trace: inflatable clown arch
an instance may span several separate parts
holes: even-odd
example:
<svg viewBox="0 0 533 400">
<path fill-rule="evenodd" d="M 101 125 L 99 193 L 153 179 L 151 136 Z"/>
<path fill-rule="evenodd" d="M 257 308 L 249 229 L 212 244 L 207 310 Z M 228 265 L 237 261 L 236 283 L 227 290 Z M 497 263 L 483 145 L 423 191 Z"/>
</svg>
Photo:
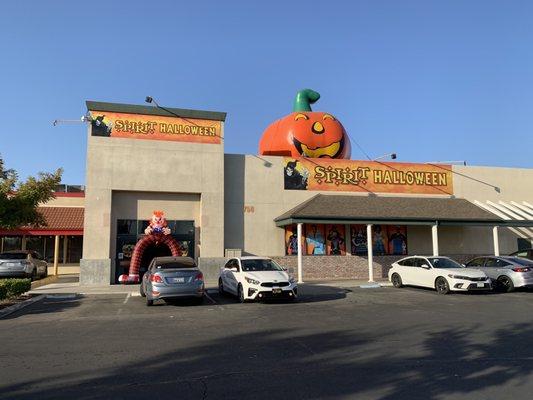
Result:
<svg viewBox="0 0 533 400">
<path fill-rule="evenodd" d="M 167 226 L 167 223 L 162 211 L 154 211 L 150 224 L 145 230 L 146 235 L 137 242 L 134 248 L 129 269 L 128 274 L 124 274 L 119 277 L 119 283 L 138 283 L 140 279 L 139 274 L 140 265 L 144 251 L 150 246 L 153 245 L 163 244 L 167 246 L 171 252 L 172 256 L 181 256 L 181 250 L 179 245 L 175 239 L 170 234 L 170 230 Z"/>
</svg>

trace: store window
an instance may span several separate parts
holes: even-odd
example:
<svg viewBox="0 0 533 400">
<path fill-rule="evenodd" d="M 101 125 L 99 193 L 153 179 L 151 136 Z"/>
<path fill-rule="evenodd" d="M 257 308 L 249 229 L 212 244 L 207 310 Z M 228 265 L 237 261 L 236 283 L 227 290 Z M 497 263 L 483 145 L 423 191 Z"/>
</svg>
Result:
<svg viewBox="0 0 533 400">
<path fill-rule="evenodd" d="M 352 255 L 366 256 L 368 253 L 367 229 L 366 225 L 350 225 L 349 234 L 348 238 L 345 237 L 345 225 L 341 224 L 303 224 L 302 229 L 302 254 L 307 255 L 346 255 L 347 240 L 349 240 Z M 372 231 L 372 247 L 374 256 L 387 255 L 408 255 L 407 242 L 407 231 L 406 226 L 392 225 L 374 225 Z M 285 227 L 285 255 L 297 255 L 298 252 L 297 227 L 296 223 Z"/>
<path fill-rule="evenodd" d="M 2 251 L 19 250 L 22 248 L 22 236 L 4 236 L 3 239 L 3 247 Z"/>
</svg>

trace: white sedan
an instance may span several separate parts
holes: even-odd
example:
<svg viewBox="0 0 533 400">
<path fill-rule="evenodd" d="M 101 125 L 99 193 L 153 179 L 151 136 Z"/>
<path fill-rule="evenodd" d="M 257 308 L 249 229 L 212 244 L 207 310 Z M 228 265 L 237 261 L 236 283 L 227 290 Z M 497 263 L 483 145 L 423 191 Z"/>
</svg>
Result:
<svg viewBox="0 0 533 400">
<path fill-rule="evenodd" d="M 274 261 L 268 258 L 246 256 L 242 257 L 229 259 L 223 268 L 221 268 L 218 284 L 220 294 L 224 294 L 229 293 L 237 296 L 240 302 L 248 300 L 258 300 L 282 298 L 291 299 L 296 299 L 297 295 L 297 284 L 294 278 L 290 277 L 286 270 L 280 266 Z"/>
<path fill-rule="evenodd" d="M 437 256 L 429 257 L 414 256 L 402 259 L 392 264 L 391 268 L 388 273 L 389 280 L 398 288 L 404 285 L 409 285 L 433 288 L 440 294 L 446 294 L 452 291 L 492 290 L 491 281 L 486 274 L 481 271 L 470 268 L 466 268 L 450 258 Z"/>
</svg>

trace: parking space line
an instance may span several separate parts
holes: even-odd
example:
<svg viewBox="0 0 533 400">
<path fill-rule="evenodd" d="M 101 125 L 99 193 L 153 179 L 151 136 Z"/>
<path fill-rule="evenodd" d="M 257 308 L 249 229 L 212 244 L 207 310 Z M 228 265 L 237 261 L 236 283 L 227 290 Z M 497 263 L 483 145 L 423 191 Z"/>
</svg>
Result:
<svg viewBox="0 0 533 400">
<path fill-rule="evenodd" d="M 124 299 L 123 304 L 126 304 L 128 301 L 131 295 L 131 293 L 128 293 L 126 296 L 125 301 Z"/>
<path fill-rule="evenodd" d="M 212 303 L 213 304 L 217 304 L 217 302 L 210 296 L 209 295 L 207 291 L 206 290 L 205 295 Z"/>
</svg>

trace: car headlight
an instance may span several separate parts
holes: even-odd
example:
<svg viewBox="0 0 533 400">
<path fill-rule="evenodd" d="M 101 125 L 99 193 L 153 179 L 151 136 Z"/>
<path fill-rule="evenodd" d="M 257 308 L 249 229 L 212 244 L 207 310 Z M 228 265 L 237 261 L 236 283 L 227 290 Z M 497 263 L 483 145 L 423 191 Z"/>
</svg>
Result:
<svg viewBox="0 0 533 400">
<path fill-rule="evenodd" d="M 448 274 L 449 277 L 455 279 L 466 280 L 470 280 L 470 278 L 465 276 L 458 275 Z"/>
<path fill-rule="evenodd" d="M 290 277 L 289 279 L 289 283 L 291 284 L 295 284 L 296 283 L 296 279 L 294 277 Z"/>
<path fill-rule="evenodd" d="M 249 284 L 258 285 L 260 284 L 260 282 L 254 279 L 247 277 L 245 277 L 245 279 Z"/>
</svg>

